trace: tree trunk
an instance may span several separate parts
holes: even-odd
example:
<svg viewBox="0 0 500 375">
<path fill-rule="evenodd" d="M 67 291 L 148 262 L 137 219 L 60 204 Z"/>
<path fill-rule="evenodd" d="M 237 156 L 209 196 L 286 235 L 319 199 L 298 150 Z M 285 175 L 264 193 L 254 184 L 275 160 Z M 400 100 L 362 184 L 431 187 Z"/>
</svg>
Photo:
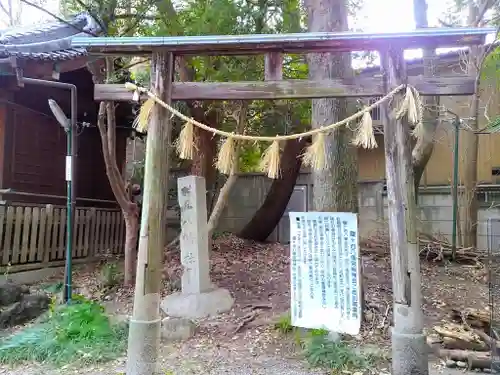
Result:
<svg viewBox="0 0 500 375">
<path fill-rule="evenodd" d="M 437 127 L 439 123 L 438 116 L 439 97 L 422 97 L 424 107 L 423 122 L 422 127 L 423 131 L 422 138 L 418 140 L 412 152 L 412 161 L 414 174 L 415 196 L 416 201 L 418 202 L 418 194 L 420 182 L 427 164 L 432 154 L 434 146 L 434 139 Z M 428 8 L 426 0 L 413 0 L 415 24 L 417 28 L 428 28 L 428 23 L 427 10 Z M 436 65 L 437 67 L 435 49 L 424 49 L 423 54 L 424 76 L 431 76 L 435 75 Z"/>
<path fill-rule="evenodd" d="M 243 229 L 240 233 L 238 237 L 259 241 L 265 241 L 273 231 L 278 224 L 287 206 L 293 191 L 301 166 L 301 160 L 300 156 L 303 152 L 308 139 L 304 138 L 298 140 L 293 140 L 287 141 L 282 155 L 280 160 L 281 172 L 281 178 L 273 180 L 265 200 L 251 220 Z"/>
<path fill-rule="evenodd" d="M 229 198 L 230 193 L 238 177 L 239 163 L 238 163 L 241 147 L 241 143 L 237 141 L 234 159 L 235 157 L 235 162 L 233 163 L 232 170 L 230 175 L 220 190 L 217 199 L 209 216 L 208 225 L 208 234 L 209 242 L 211 242 L 213 233 L 217 226 Z M 236 134 L 240 134 L 244 133 L 247 121 L 247 115 L 248 103 L 242 102 L 241 103 L 238 114 L 235 118 L 237 123 L 235 131 Z"/>
<path fill-rule="evenodd" d="M 213 198 L 217 173 L 214 163 L 217 152 L 217 146 L 216 137 L 211 133 L 205 130 L 195 127 L 194 132 L 194 141 L 196 149 L 191 166 L 191 175 L 201 176 L 205 178 L 207 191 L 207 211 L 209 214 Z M 206 105 L 191 111 L 194 119 L 198 121 L 206 124 L 214 128 L 218 128 L 217 115 L 217 111 L 212 109 L 207 113 L 205 115 Z"/>
<path fill-rule="evenodd" d="M 345 127 L 339 127 L 327 137 L 328 163 L 328 168 L 322 171 L 313 171 L 313 202 L 315 211 L 352 212 L 358 212 L 357 179 L 358 175 L 357 162 L 357 149 L 351 146 L 351 131 Z M 308 12 L 309 32 L 348 31 L 347 15 L 347 5 L 345 0 L 308 0 L 305 2 Z M 310 79 L 317 80 L 347 78 L 353 75 L 351 64 L 351 56 L 347 53 L 335 54 L 323 53 L 321 54 L 310 54 L 308 58 Z M 316 128 L 336 122 L 348 116 L 347 101 L 343 99 L 314 99 L 312 103 L 312 126 Z"/>
<path fill-rule="evenodd" d="M 352 134 L 347 127 L 343 126 L 338 128 L 325 138 L 327 153 L 327 168 L 321 171 L 312 171 L 313 187 L 313 207 L 315 211 L 344 212 L 358 212 L 358 193 L 357 184 L 358 174 L 357 151 L 351 144 Z M 308 14 L 308 31 L 315 32 L 348 31 L 348 12 L 346 0 L 306 0 L 305 4 Z M 309 54 L 308 59 L 309 73 L 310 79 L 317 80 L 344 78 L 352 77 L 351 55 L 347 53 L 333 54 L 323 53 L 321 54 Z M 348 103 L 346 99 L 314 99 L 312 103 L 312 128 L 318 128 L 344 119 L 348 114 Z M 361 311 L 363 318 L 365 300 L 364 283 L 361 281 Z M 363 266 L 360 258 L 361 280 L 363 280 Z"/>
<path fill-rule="evenodd" d="M 130 268 L 130 264 L 135 264 L 136 256 L 137 240 L 132 242 L 133 235 L 137 239 L 138 225 L 138 207 L 136 203 L 132 201 L 126 190 L 125 184 L 118 167 L 116 156 L 116 128 L 115 107 L 113 102 L 101 102 L 99 106 L 97 125 L 101 139 L 101 144 L 107 177 L 114 195 L 124 215 L 126 229 L 124 285 L 129 285 L 134 280 L 136 268 L 134 267 Z M 92 74 L 95 83 L 101 83 L 105 81 L 100 63 L 93 63 L 87 65 Z M 113 73 L 114 62 L 112 58 L 106 58 L 106 72 L 108 81 L 112 77 Z M 130 218 L 131 216 L 135 216 L 136 220 L 135 225 L 135 235 L 131 232 L 134 227 L 134 223 Z M 127 225 L 127 216 L 129 222 Z"/>
<path fill-rule="evenodd" d="M 136 268 L 137 250 L 138 231 L 139 225 L 138 213 L 122 211 L 123 213 L 125 224 L 125 245 L 124 252 L 125 256 L 124 275 L 124 285 L 129 286 L 133 285 L 134 281 L 134 277 Z"/>
</svg>

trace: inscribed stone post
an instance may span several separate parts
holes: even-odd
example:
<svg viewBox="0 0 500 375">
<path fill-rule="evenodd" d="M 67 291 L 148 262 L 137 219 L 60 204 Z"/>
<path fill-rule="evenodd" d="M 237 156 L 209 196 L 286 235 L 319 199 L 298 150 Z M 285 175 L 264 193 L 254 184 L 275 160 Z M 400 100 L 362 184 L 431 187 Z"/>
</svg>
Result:
<svg viewBox="0 0 500 375">
<path fill-rule="evenodd" d="M 209 250 L 206 197 L 206 186 L 204 177 L 194 176 L 187 176 L 178 179 L 178 197 L 181 215 L 181 234 L 180 238 L 181 258 L 181 262 L 184 269 L 181 280 L 182 284 L 182 294 L 197 294 L 209 291 L 212 287 L 209 274 Z"/>
</svg>

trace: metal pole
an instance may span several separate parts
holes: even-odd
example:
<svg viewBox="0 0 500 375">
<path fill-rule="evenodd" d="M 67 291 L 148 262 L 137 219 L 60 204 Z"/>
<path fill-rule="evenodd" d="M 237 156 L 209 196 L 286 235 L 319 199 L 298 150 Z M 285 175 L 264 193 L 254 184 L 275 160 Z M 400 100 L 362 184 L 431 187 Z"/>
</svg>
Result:
<svg viewBox="0 0 500 375">
<path fill-rule="evenodd" d="M 61 82 L 37 79 L 29 78 L 22 78 L 23 83 L 69 90 L 71 103 L 70 126 L 66 129 L 67 135 L 66 173 L 67 197 L 67 223 L 66 246 L 64 300 L 67 304 L 71 301 L 72 291 L 72 250 L 76 200 L 76 183 L 75 179 L 76 175 L 77 143 L 77 132 L 75 132 L 77 120 L 77 89 L 75 85 Z"/>
<path fill-rule="evenodd" d="M 457 116 L 453 122 L 455 129 L 454 151 L 453 172 L 453 195 L 452 197 L 453 201 L 452 224 L 452 260 L 454 261 L 456 256 L 457 240 L 457 224 L 458 202 L 458 164 L 459 160 L 458 156 L 459 150 L 459 132 L 460 120 Z"/>
</svg>

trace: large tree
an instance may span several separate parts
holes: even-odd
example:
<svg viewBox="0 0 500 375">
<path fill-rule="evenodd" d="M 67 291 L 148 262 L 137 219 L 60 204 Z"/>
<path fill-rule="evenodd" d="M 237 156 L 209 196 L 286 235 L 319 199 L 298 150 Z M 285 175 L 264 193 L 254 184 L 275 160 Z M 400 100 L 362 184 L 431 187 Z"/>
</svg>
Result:
<svg viewBox="0 0 500 375">
<path fill-rule="evenodd" d="M 339 127 L 326 137 L 327 159 L 328 163 L 324 170 L 312 171 L 313 181 L 313 206 L 316 211 L 349 212 L 358 212 L 357 180 L 358 176 L 357 159 L 357 149 L 350 144 L 352 135 L 349 129 L 345 127 Z M 307 11 L 308 31 L 313 32 L 348 31 L 348 7 L 347 0 L 306 0 L 305 4 Z M 308 55 L 309 74 L 310 79 L 319 81 L 328 79 L 347 78 L 353 75 L 351 64 L 351 55 L 347 53 L 323 53 Z M 344 99 L 313 99 L 312 104 L 312 127 L 317 128 L 339 121 L 348 116 L 348 102 Z"/>
<path fill-rule="evenodd" d="M 299 173 L 301 168 L 302 161 L 300 157 L 309 141 L 306 137 L 299 140 L 291 140 L 287 141 L 280 159 L 281 173 L 280 178 L 273 180 L 271 186 L 263 203 L 249 222 L 242 230 L 239 235 L 240 237 L 257 241 L 265 241 L 270 235 L 281 219 L 291 197 Z"/>
</svg>

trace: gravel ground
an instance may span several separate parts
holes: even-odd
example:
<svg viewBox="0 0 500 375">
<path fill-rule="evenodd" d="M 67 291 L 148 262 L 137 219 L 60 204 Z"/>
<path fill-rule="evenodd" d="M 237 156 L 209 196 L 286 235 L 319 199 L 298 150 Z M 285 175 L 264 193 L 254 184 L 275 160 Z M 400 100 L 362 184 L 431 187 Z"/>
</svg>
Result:
<svg viewBox="0 0 500 375">
<path fill-rule="evenodd" d="M 308 369 L 302 362 L 294 359 L 285 359 L 277 357 L 261 356 L 244 357 L 231 353 L 222 353 L 216 354 L 212 351 L 201 350 L 189 358 L 173 354 L 163 357 L 161 369 L 165 374 L 180 375 L 202 374 L 211 375 L 220 375 L 224 374 L 239 375 L 317 375 L 329 374 L 325 371 Z M 124 358 L 119 360 L 99 367 L 78 369 L 74 367 L 57 370 L 51 370 L 41 367 L 36 368 L 32 365 L 13 369 L 1 368 L 0 374 L 19 375 L 67 375 L 71 374 L 92 375 L 115 375 L 124 374 L 125 368 Z"/>
<path fill-rule="evenodd" d="M 217 355 L 212 351 L 201 350 L 190 359 L 182 358 L 175 354 L 163 358 L 164 365 L 162 369 L 166 375 L 190 375 L 194 374 L 217 375 L 315 375 L 329 375 L 328 371 L 308 369 L 302 362 L 295 359 L 288 359 L 261 355 L 243 358 L 235 354 L 221 353 Z M 72 374 L 93 375 L 124 375 L 124 358 L 103 367 L 80 369 L 72 368 L 62 369 L 58 371 L 48 370 L 47 368 L 30 366 L 13 369 L 0 368 L 0 374 L 19 375 L 68 375 Z M 438 365 L 430 364 L 429 369 L 429 375 L 445 375 L 474 374 L 457 369 L 448 369 Z M 383 375 L 390 375 L 386 369 L 374 374 Z"/>
</svg>

